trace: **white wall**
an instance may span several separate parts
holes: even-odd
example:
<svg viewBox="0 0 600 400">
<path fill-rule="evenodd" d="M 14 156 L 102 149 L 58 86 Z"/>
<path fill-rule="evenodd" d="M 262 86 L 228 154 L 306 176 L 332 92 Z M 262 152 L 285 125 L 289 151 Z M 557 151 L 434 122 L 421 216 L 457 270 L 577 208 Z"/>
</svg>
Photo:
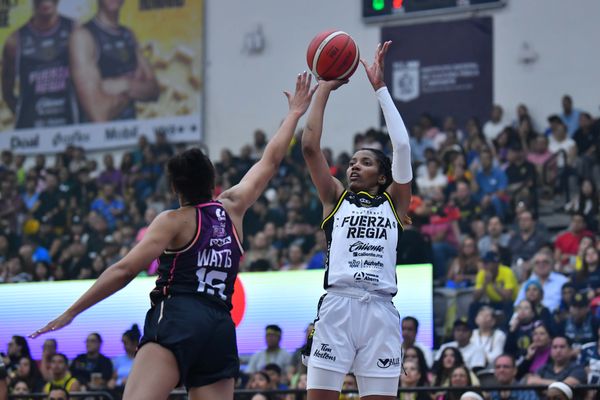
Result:
<svg viewBox="0 0 600 400">
<path fill-rule="evenodd" d="M 206 0 L 206 59 L 205 80 L 206 84 L 205 125 L 207 142 L 212 158 L 218 158 L 220 150 L 226 147 L 237 151 L 242 145 L 251 142 L 253 129 L 260 128 L 272 135 L 288 108 L 282 90 L 292 90 L 296 73 L 307 69 L 305 58 L 306 47 L 315 34 L 329 28 L 342 29 L 352 34 L 367 59 L 371 59 L 375 45 L 380 37 L 380 25 L 364 25 L 361 19 L 361 2 L 357 0 L 305 0 L 299 1 L 263 0 Z M 515 106 L 521 102 L 528 104 L 534 117 L 543 125 L 545 116 L 560 110 L 560 97 L 567 92 L 573 96 L 576 107 L 585 109 L 597 116 L 600 99 L 600 55 L 596 47 L 600 40 L 600 0 L 579 0 L 575 3 L 561 0 L 509 0 L 506 8 L 488 13 L 495 18 L 494 47 L 495 101 L 503 105 L 509 117 L 513 117 Z M 350 149 L 352 134 L 378 124 L 377 106 L 363 71 L 358 70 L 351 82 L 331 98 L 326 117 L 323 143 L 337 151 Z M 242 51 L 245 34 L 254 31 L 260 23 L 267 43 L 261 55 L 246 55 Z M 523 41 L 528 41 L 540 57 L 536 63 L 524 65 L 518 61 Z"/>
</svg>

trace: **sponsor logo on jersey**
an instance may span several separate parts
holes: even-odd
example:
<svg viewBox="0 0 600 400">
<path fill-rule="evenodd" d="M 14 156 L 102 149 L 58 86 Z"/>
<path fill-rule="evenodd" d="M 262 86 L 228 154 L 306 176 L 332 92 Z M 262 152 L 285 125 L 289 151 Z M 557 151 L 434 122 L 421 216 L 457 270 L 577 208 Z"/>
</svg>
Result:
<svg viewBox="0 0 600 400">
<path fill-rule="evenodd" d="M 212 227 L 213 233 L 212 237 L 213 236 L 217 238 L 222 238 L 227 236 L 227 234 L 226 229 L 224 225 L 213 225 Z"/>
<path fill-rule="evenodd" d="M 400 359 L 401 358 L 398 357 L 394 358 L 379 358 L 377 362 L 377 365 L 379 368 L 386 369 L 390 367 L 396 367 L 400 366 Z"/>
<path fill-rule="evenodd" d="M 204 249 L 198 253 L 198 258 L 197 265 L 199 266 L 214 267 L 231 268 L 232 264 L 231 253 L 231 249 L 220 250 L 208 249 Z"/>
<path fill-rule="evenodd" d="M 349 268 L 355 269 L 356 268 L 360 268 L 361 266 L 361 262 L 357 260 L 350 260 L 352 261 L 348 261 L 348 264 Z"/>
<path fill-rule="evenodd" d="M 372 201 L 370 199 L 364 198 L 360 197 L 362 198 L 359 198 L 359 202 L 363 204 L 363 205 L 370 206 L 372 205 Z"/>
<path fill-rule="evenodd" d="M 384 267 L 384 263 L 380 261 L 376 261 L 367 260 L 363 261 L 362 266 L 366 268 L 377 269 L 383 269 Z"/>
<path fill-rule="evenodd" d="M 325 343 L 321 343 L 320 347 L 317 347 L 314 352 L 313 355 L 315 357 L 335 362 L 337 357 L 332 354 L 333 353 L 332 349 L 329 344 Z"/>
<path fill-rule="evenodd" d="M 364 238 L 387 239 L 388 235 L 387 234 L 388 229 L 396 228 L 396 223 L 388 218 L 380 216 L 356 215 L 358 216 L 347 216 L 342 219 L 341 227 L 347 226 L 347 238 Z"/>
<path fill-rule="evenodd" d="M 220 208 L 217 208 L 215 213 L 218 220 L 218 221 L 222 222 L 226 221 L 226 215 L 224 210 Z"/>
<path fill-rule="evenodd" d="M 352 243 L 349 247 L 349 252 L 351 252 L 354 257 L 372 257 L 383 258 L 384 246 L 380 245 L 373 245 L 360 241 Z"/>
<path fill-rule="evenodd" d="M 231 244 L 232 240 L 231 241 L 231 236 L 227 236 L 223 238 L 212 238 L 210 241 L 209 245 L 211 246 L 222 247 L 228 244 Z"/>
<path fill-rule="evenodd" d="M 355 281 L 360 282 L 371 282 L 375 283 L 379 282 L 379 278 L 378 275 L 373 274 L 364 272 L 365 271 L 359 271 L 354 274 L 354 277 Z"/>
</svg>

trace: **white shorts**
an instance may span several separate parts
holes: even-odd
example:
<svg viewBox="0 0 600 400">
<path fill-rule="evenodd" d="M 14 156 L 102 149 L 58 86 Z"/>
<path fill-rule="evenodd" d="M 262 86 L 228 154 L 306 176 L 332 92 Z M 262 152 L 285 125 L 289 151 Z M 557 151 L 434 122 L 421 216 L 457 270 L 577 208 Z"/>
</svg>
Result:
<svg viewBox="0 0 600 400">
<path fill-rule="evenodd" d="M 355 298 L 328 293 L 324 298 L 318 312 L 308 366 L 343 373 L 353 372 L 356 376 L 384 378 L 399 377 L 401 372 L 401 332 L 400 317 L 398 312 L 390 300 Z"/>
</svg>

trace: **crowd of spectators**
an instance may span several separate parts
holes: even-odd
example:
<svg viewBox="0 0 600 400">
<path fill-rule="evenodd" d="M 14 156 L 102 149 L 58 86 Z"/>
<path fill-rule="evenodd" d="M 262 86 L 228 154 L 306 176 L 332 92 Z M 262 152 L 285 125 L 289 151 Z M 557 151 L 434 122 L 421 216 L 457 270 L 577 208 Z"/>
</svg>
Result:
<svg viewBox="0 0 600 400">
<path fill-rule="evenodd" d="M 573 100 L 566 94 L 562 99 L 562 110 L 545 121 L 534 121 L 525 105 L 518 105 L 515 121 L 506 120 L 502 107 L 494 106 L 486 123 L 470 118 L 462 128 L 449 116 L 439 124 L 427 113 L 410 129 L 414 176 L 412 200 L 409 213 L 413 223 L 406 227 L 398 253 L 398 263 L 432 262 L 435 286 L 455 290 L 471 289 L 473 295 L 467 320 L 447 321 L 450 344 L 444 345 L 435 364 L 407 366 L 411 372 L 403 378 L 403 385 L 451 382 L 454 371 L 473 384 L 479 371 L 491 371 L 499 382 L 519 381 L 535 383 L 556 379 L 573 383 L 598 382 L 600 375 L 599 333 L 600 277 L 599 196 L 596 183 L 600 175 L 600 121 L 573 106 Z M 149 223 L 162 210 L 179 206 L 166 183 L 164 168 L 169 157 L 185 147 L 169 144 L 160 131 L 152 144 L 143 136 L 135 149 L 124 154 L 118 168 L 112 154 L 105 154 L 101 168 L 81 148 L 69 147 L 48 166 L 45 155 L 32 156 L 34 160 L 3 150 L 0 161 L 0 283 L 95 278 L 139 241 Z M 301 154 L 299 133 L 266 192 L 249 210 L 244 221 L 244 245 L 247 250 L 240 269 L 245 272 L 323 268 L 326 245 L 325 236 L 318 227 L 322 216 L 321 204 L 310 181 Z M 261 155 L 267 143 L 266 133 L 256 130 L 252 143 L 243 147 L 238 155 L 224 149 L 215 163 L 217 178 L 216 195 L 237 182 Z M 372 147 L 391 152 L 386 133 L 372 129 L 354 136 L 351 150 Z M 350 154 L 323 150 L 332 174 L 344 182 Z M 292 383 L 285 365 L 278 371 L 265 365 L 251 374 L 249 382 L 265 380 Z M 556 213 L 570 216 L 569 226 L 562 226 L 551 217 Z M 156 264 L 148 266 L 148 275 L 155 274 Z M 297 375 L 294 384 L 306 378 Z M 564 369 L 575 373 L 563 376 Z"/>
</svg>

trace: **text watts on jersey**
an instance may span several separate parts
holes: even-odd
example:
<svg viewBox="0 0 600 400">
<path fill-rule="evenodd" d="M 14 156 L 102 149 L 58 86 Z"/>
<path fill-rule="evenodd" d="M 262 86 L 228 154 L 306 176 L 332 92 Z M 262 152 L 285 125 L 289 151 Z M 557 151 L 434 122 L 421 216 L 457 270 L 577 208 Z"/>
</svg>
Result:
<svg viewBox="0 0 600 400">
<path fill-rule="evenodd" d="M 198 266 L 218 267 L 225 268 L 231 268 L 232 264 L 231 253 L 230 249 L 221 250 L 207 249 L 203 249 L 202 252 L 198 253 Z"/>
</svg>

